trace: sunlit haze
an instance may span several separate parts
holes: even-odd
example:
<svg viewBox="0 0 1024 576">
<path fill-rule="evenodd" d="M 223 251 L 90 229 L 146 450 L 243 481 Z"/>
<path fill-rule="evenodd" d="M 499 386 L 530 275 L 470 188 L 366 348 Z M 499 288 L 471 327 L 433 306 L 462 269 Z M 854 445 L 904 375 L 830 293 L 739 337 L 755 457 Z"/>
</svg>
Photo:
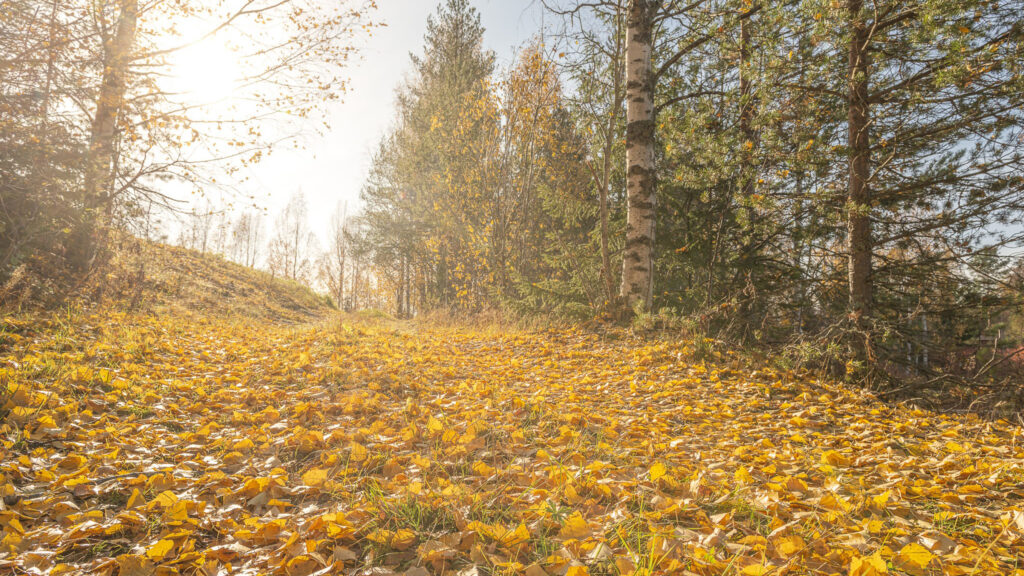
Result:
<svg viewBox="0 0 1024 576">
<path fill-rule="evenodd" d="M 349 214 L 354 213 L 359 201 L 359 193 L 368 170 L 373 150 L 393 120 L 395 91 L 410 69 L 410 54 L 421 51 L 428 16 L 435 12 L 439 2 L 435 0 L 381 0 L 375 20 L 384 23 L 363 41 L 358 57 L 350 69 L 348 91 L 343 100 L 330 106 L 328 113 L 329 128 L 322 128 L 317 135 L 310 129 L 297 143 L 300 147 L 282 146 L 257 165 L 244 171 L 245 180 L 237 185 L 239 194 L 255 196 L 257 206 L 266 209 L 271 216 L 283 206 L 297 189 L 302 188 L 308 201 L 311 227 L 323 238 L 333 212 L 340 203 L 347 203 Z M 487 31 L 485 42 L 497 55 L 499 66 L 510 61 L 517 47 L 521 47 L 541 29 L 543 7 L 539 0 L 478 0 L 474 1 Z M 183 88 L 194 91 L 200 99 L 216 99 L 231 89 L 232 52 L 222 47 L 211 46 L 189 51 L 182 59 L 203 64 L 187 68 L 200 71 L 184 73 L 180 81 Z"/>
<path fill-rule="evenodd" d="M 234 94 L 240 73 L 239 54 L 220 41 L 208 40 L 174 53 L 171 57 L 172 74 L 168 81 L 168 88 L 181 95 L 201 104 L 212 104 L 229 100 Z"/>
</svg>

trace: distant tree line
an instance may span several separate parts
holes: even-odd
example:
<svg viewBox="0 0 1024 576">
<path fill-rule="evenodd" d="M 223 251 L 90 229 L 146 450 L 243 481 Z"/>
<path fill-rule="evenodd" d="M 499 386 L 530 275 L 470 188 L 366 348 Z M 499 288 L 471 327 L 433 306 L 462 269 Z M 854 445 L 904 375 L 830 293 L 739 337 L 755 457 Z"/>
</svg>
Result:
<svg viewBox="0 0 1024 576">
<path fill-rule="evenodd" d="M 332 214 L 324 245 L 310 226 L 307 200 L 300 189 L 292 195 L 287 203 L 269 224 L 263 210 L 252 208 L 236 211 L 227 206 L 218 206 L 209 201 L 201 202 L 182 217 L 177 238 L 177 245 L 204 253 L 217 255 L 251 268 L 264 269 L 274 277 L 295 281 L 322 290 L 338 308 L 351 311 L 379 307 L 390 300 L 382 296 L 378 288 L 376 272 L 361 249 L 354 242 L 356 222 L 347 213 L 346 204 L 340 204 Z"/>
<path fill-rule="evenodd" d="M 494 306 L 588 318 L 603 315 L 674 320 L 699 334 L 781 346 L 805 360 L 853 374 L 879 368 L 887 374 L 973 372 L 1022 344 L 1007 339 L 1020 313 L 1024 197 L 1024 3 L 1013 0 L 798 0 L 785 2 L 640 0 L 548 1 L 545 8 L 562 17 L 558 27 L 529 45 L 503 70 L 483 45 L 484 29 L 468 0 L 448 0 L 432 18 L 409 79 L 398 91 L 395 127 L 381 142 L 365 189 L 357 236 L 400 316 L 435 309 L 471 310 Z M 963 360 L 964 349 L 987 353 Z"/>
</svg>

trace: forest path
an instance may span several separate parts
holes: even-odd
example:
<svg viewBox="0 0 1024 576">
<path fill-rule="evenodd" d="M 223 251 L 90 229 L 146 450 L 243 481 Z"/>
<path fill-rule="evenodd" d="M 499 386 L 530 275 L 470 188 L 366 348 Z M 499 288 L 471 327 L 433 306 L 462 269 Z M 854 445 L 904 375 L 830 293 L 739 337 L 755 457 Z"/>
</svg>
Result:
<svg viewBox="0 0 1024 576">
<path fill-rule="evenodd" d="M 809 574 L 1022 574 L 1024 551 L 1024 437 L 1018 427 L 882 404 L 866 393 L 764 369 L 758 373 L 694 360 L 688 344 L 638 340 L 622 332 L 603 335 L 571 330 L 509 332 L 331 321 L 303 328 L 185 314 L 133 316 L 104 312 L 54 318 L 2 336 L 0 374 L 8 392 L 4 402 L 0 568 L 18 573 L 85 574 L 320 574 L 372 572 L 515 574 Z"/>
</svg>

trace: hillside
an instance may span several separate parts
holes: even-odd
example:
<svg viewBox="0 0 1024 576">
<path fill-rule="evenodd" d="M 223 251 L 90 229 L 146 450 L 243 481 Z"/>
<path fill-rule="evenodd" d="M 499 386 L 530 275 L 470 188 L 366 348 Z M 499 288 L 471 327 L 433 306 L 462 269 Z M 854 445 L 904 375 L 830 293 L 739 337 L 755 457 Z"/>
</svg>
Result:
<svg viewBox="0 0 1024 576">
<path fill-rule="evenodd" d="M 223 262 L 167 247 L 147 245 L 123 262 L 146 266 L 139 314 L 108 307 L 71 309 L 4 332 L 0 358 L 2 421 L 0 570 L 15 574 L 256 574 L 491 575 L 568 576 L 628 574 L 729 575 L 838 574 L 848 575 L 1024 574 L 1024 433 L 1019 426 L 884 404 L 868 394 L 791 373 L 745 370 L 723 357 L 718 365 L 694 360 L 691 344 L 640 340 L 625 332 L 598 335 L 577 330 L 509 331 L 366 324 L 352 320 L 292 325 L 321 311 L 309 292 Z"/>
<path fill-rule="evenodd" d="M 217 255 L 205 254 L 179 247 L 148 241 L 123 233 L 115 233 L 101 263 L 84 279 L 45 267 L 25 273 L 18 271 L 0 289 L 0 308 L 8 314 L 7 322 L 25 320 L 25 316 L 14 312 L 63 308 L 109 308 L 131 313 L 194 314 L 210 317 L 257 320 L 288 323 L 302 323 L 320 318 L 333 310 L 328 301 L 303 284 L 235 263 Z"/>
<path fill-rule="evenodd" d="M 91 279 L 85 292 L 91 302 L 133 310 L 143 310 L 166 314 L 183 311 L 213 317 L 260 320 L 290 323 L 300 323 L 319 318 L 331 310 L 326 301 L 307 287 L 295 281 L 272 277 L 269 273 L 243 266 L 216 255 L 204 254 L 178 247 L 143 240 L 130 236 L 119 236 L 112 244 L 110 257 L 104 268 Z"/>
</svg>

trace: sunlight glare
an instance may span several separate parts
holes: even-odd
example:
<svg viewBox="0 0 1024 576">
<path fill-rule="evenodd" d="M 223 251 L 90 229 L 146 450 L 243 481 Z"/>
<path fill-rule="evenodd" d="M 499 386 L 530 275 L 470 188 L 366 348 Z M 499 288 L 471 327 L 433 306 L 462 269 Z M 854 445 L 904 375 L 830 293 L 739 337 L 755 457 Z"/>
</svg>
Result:
<svg viewBox="0 0 1024 576">
<path fill-rule="evenodd" d="M 239 54 L 221 43 L 205 42 L 182 50 L 172 57 L 171 89 L 190 101 L 202 105 L 216 104 L 230 99 L 235 95 L 241 76 Z"/>
</svg>

